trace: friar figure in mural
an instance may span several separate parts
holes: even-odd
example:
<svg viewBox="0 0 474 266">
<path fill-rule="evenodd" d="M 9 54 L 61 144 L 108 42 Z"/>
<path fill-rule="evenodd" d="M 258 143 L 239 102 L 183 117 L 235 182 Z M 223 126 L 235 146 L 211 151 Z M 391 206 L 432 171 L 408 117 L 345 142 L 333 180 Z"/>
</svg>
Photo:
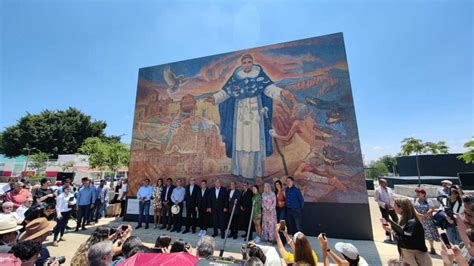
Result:
<svg viewBox="0 0 474 266">
<path fill-rule="evenodd" d="M 248 54 L 244 54 L 241 58 L 241 65 L 235 69 L 232 75 L 227 81 L 221 90 L 208 97 L 206 101 L 219 105 L 220 127 L 222 138 L 225 144 L 227 157 L 231 158 L 232 174 L 238 176 L 242 176 L 246 178 L 264 177 L 266 174 L 265 157 L 271 156 L 273 152 L 272 139 L 269 133 L 271 126 L 273 107 L 273 100 L 283 101 L 283 97 L 291 102 L 294 102 L 294 97 L 289 91 L 276 87 L 260 65 L 254 63 L 252 55 Z"/>
</svg>

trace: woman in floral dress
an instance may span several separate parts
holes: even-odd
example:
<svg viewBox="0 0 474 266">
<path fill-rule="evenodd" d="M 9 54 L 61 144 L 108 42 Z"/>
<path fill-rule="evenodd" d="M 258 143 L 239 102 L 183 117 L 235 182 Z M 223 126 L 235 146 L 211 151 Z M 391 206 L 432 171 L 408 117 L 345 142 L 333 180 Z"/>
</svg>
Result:
<svg viewBox="0 0 474 266">
<path fill-rule="evenodd" d="M 413 204 L 424 230 L 425 238 L 429 242 L 430 246 L 430 254 L 437 254 L 434 248 L 433 241 L 439 241 L 439 235 L 432 215 L 435 209 L 433 204 L 431 200 L 426 198 L 426 192 L 423 188 L 418 188 L 414 191 L 416 192 L 416 197 L 413 202 Z"/>
<path fill-rule="evenodd" d="M 264 187 L 264 191 L 262 195 L 262 238 L 266 240 L 269 244 L 273 244 L 275 240 L 275 236 L 276 204 L 276 198 L 275 193 L 273 193 L 271 189 L 271 185 L 265 182 Z"/>
<path fill-rule="evenodd" d="M 154 226 L 155 230 L 157 228 L 160 221 L 161 215 L 161 210 L 162 206 L 161 201 L 161 196 L 163 188 L 163 179 L 158 177 L 157 181 L 156 186 L 153 187 L 153 199 L 152 204 L 153 202 L 154 216 Z"/>
<path fill-rule="evenodd" d="M 256 234 L 257 235 L 254 240 L 255 243 L 259 243 L 262 231 L 261 223 L 262 213 L 262 209 L 261 211 L 262 205 L 262 198 L 260 192 L 259 194 L 259 189 L 258 185 L 254 185 L 253 184 L 252 189 L 253 194 L 252 201 L 254 205 L 252 221 L 254 222 Z"/>
</svg>

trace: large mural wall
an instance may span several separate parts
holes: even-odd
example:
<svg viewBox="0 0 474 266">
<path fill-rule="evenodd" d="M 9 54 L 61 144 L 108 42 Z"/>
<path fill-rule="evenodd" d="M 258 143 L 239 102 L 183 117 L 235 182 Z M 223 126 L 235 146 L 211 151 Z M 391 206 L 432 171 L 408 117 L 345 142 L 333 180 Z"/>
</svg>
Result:
<svg viewBox="0 0 474 266">
<path fill-rule="evenodd" d="M 342 32 L 336 34 L 272 45 L 145 68 L 140 69 L 136 102 L 131 152 L 130 175 L 131 196 L 135 194 L 141 181 L 147 176 L 153 180 L 159 177 L 195 177 L 199 180 L 220 178 L 225 184 L 233 180 L 262 184 L 273 181 L 287 175 L 293 176 L 308 202 L 367 203 L 367 198 L 359 140 L 344 43 Z"/>
</svg>

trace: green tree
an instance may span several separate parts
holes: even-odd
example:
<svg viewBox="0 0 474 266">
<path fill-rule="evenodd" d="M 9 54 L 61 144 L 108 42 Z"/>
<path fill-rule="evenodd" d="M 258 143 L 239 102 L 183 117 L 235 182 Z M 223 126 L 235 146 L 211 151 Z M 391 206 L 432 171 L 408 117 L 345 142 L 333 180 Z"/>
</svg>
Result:
<svg viewBox="0 0 474 266">
<path fill-rule="evenodd" d="M 371 179 L 377 179 L 380 177 L 385 176 L 388 174 L 388 170 L 385 164 L 380 160 L 379 160 L 369 164 L 367 169 L 366 172 L 367 177 Z"/>
<path fill-rule="evenodd" d="M 403 156 L 408 156 L 414 153 L 415 153 L 416 159 L 416 163 L 418 178 L 418 187 L 422 186 L 421 185 L 421 179 L 419 165 L 418 155 L 424 151 L 425 150 L 425 146 L 423 142 L 419 139 L 417 139 L 410 137 L 412 138 L 406 138 L 402 140 L 402 147 L 401 145 L 402 150 L 401 152 Z"/>
<path fill-rule="evenodd" d="M 120 167 L 127 166 L 129 162 L 130 152 L 128 146 L 125 144 L 117 142 L 108 142 L 107 145 L 107 162 L 106 164 L 109 170 L 114 173 L 114 178 L 116 177 L 117 171 Z"/>
<path fill-rule="evenodd" d="M 461 155 L 460 155 L 456 158 L 464 160 L 465 164 L 474 163 L 474 139 L 471 139 L 471 140 L 465 143 L 463 147 L 468 148 L 468 151 L 467 151 Z"/>
<path fill-rule="evenodd" d="M 27 155 L 27 151 L 23 148 L 35 147 L 42 151 L 47 153 L 56 158 L 58 154 L 69 154 L 76 153 L 78 149 L 88 137 L 105 137 L 104 132 L 106 125 L 105 121 L 92 121 L 91 117 L 74 108 L 71 107 L 66 110 L 55 111 L 45 110 L 38 114 L 31 114 L 27 113 L 24 117 L 20 118 L 17 124 L 6 128 L 0 135 L 0 153 L 4 154 L 9 157 L 13 157 L 21 155 Z"/>
<path fill-rule="evenodd" d="M 107 139 L 95 137 L 92 137 L 85 140 L 84 144 L 79 148 L 79 151 L 84 154 L 89 155 L 89 163 L 91 167 L 98 168 L 101 172 L 101 176 L 104 177 L 104 171 L 108 170 L 114 173 L 114 178 L 117 171 L 120 167 L 128 165 L 129 159 L 130 154 L 128 146 L 122 143 L 118 142 L 113 139 Z"/>
<path fill-rule="evenodd" d="M 102 173 L 107 167 L 107 150 L 106 145 L 102 139 L 98 137 L 90 137 L 85 140 L 83 144 L 78 150 L 80 153 L 85 154 L 89 156 L 89 164 L 91 167 L 99 169 Z"/>
<path fill-rule="evenodd" d="M 70 168 L 74 166 L 74 161 L 68 161 L 63 164 L 61 166 L 62 171 L 65 172 L 69 170 Z"/>
<path fill-rule="evenodd" d="M 29 156 L 28 159 L 29 163 L 28 164 L 38 172 L 42 169 L 45 168 L 50 156 L 48 153 L 43 152 L 39 152 Z"/>
<path fill-rule="evenodd" d="M 438 143 L 437 144 L 439 153 L 444 154 L 450 153 L 449 152 L 449 147 L 447 146 L 445 141 L 438 141 Z"/>
<path fill-rule="evenodd" d="M 385 165 L 388 171 L 393 173 L 396 174 L 396 166 L 397 164 L 396 159 L 394 156 L 390 155 L 386 155 L 382 157 L 378 160 L 381 161 Z"/>
<path fill-rule="evenodd" d="M 439 154 L 447 154 L 449 151 L 449 147 L 447 146 L 445 141 L 438 141 L 438 143 L 430 142 L 426 142 L 422 145 L 424 145 L 423 153 Z"/>
<path fill-rule="evenodd" d="M 437 144 L 433 142 L 426 142 L 422 145 L 424 145 L 423 153 L 427 153 L 429 152 L 433 154 L 437 154 L 439 153 L 439 149 Z"/>
</svg>

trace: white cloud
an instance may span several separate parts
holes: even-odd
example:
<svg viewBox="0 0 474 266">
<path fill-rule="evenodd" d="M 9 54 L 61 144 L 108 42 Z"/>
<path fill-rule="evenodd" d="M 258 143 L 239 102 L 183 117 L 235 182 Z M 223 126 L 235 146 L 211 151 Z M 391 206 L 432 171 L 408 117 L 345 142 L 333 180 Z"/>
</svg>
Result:
<svg viewBox="0 0 474 266">
<path fill-rule="evenodd" d="M 374 146 L 373 145 L 372 150 L 377 151 L 384 150 L 384 148 L 380 146 Z"/>
</svg>

